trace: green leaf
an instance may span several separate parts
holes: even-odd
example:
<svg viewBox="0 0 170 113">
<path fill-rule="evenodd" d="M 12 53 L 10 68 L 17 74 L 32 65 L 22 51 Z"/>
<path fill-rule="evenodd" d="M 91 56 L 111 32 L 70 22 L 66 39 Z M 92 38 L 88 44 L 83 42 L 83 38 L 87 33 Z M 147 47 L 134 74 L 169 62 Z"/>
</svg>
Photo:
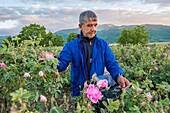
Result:
<svg viewBox="0 0 170 113">
<path fill-rule="evenodd" d="M 58 61 L 55 57 L 53 60 L 53 63 L 56 65 L 58 65 Z"/>
<path fill-rule="evenodd" d="M 170 92 L 170 85 L 168 85 L 168 92 Z"/>
<path fill-rule="evenodd" d="M 129 107 L 129 110 L 132 111 L 136 111 L 136 108 L 134 107 Z"/>
<path fill-rule="evenodd" d="M 110 110 L 108 111 L 114 111 L 114 107 L 112 106 L 108 106 L 106 107 Z"/>
<path fill-rule="evenodd" d="M 110 103 L 110 105 L 114 107 L 115 110 L 118 110 L 119 106 L 120 105 L 119 100 L 117 100 Z"/>
<path fill-rule="evenodd" d="M 50 111 L 50 113 L 64 113 L 62 109 L 59 108 L 54 106 Z"/>
<path fill-rule="evenodd" d="M 88 110 L 87 107 L 84 106 L 83 105 L 81 110 L 87 111 Z"/>
<path fill-rule="evenodd" d="M 35 101 L 38 102 L 39 94 L 40 93 L 36 92 Z"/>
</svg>

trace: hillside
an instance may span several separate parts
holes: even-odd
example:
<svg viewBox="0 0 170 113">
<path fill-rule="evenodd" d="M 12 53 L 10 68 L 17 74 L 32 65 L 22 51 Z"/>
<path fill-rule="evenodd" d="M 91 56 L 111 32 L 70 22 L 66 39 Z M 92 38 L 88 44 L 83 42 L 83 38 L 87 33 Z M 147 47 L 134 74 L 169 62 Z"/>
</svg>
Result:
<svg viewBox="0 0 170 113">
<path fill-rule="evenodd" d="M 122 29 L 125 28 L 134 28 L 135 26 L 136 25 L 124 26 L 117 26 L 110 24 L 103 24 L 105 25 L 100 25 L 98 26 L 98 30 L 97 35 L 103 39 L 110 43 L 115 43 L 117 39 L 120 35 Z M 148 25 L 145 25 L 148 31 L 150 36 L 152 36 L 152 40 L 151 38 L 150 42 L 168 42 L 166 41 L 170 42 L 170 26 L 158 25 L 152 25 L 146 24 Z M 68 35 L 69 34 L 73 32 L 78 33 L 79 33 L 79 29 L 77 28 L 73 28 L 75 29 L 66 29 L 55 32 L 54 34 L 62 35 L 64 37 L 65 41 Z"/>
<path fill-rule="evenodd" d="M 101 25 L 100 26 L 99 24 L 97 33 L 98 37 L 99 37 L 105 40 L 109 43 L 116 43 L 117 39 L 120 35 L 122 29 L 125 28 L 129 28 L 131 29 L 135 27 L 135 25 L 123 26 L 116 26 L 112 24 L 103 24 Z M 152 40 L 151 38 L 150 42 L 170 42 L 170 26 L 160 25 L 152 25 L 149 24 L 145 25 L 148 31 L 150 36 L 152 36 Z M 72 28 L 74 29 L 66 29 L 60 30 L 54 33 L 55 34 L 57 34 L 63 36 L 64 40 L 66 40 L 69 34 L 73 32 L 75 33 L 79 33 L 81 31 L 77 28 Z M 2 40 L 8 36 L 0 36 L 0 46 L 2 41 Z"/>
</svg>

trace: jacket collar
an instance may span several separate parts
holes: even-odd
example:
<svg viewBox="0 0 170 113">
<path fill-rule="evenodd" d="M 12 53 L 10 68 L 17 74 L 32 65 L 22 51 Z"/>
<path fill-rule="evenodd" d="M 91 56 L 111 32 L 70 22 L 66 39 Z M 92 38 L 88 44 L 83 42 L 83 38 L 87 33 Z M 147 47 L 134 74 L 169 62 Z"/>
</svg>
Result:
<svg viewBox="0 0 170 113">
<path fill-rule="evenodd" d="M 93 43 L 93 54 L 92 59 L 94 60 L 96 58 L 99 51 L 98 50 L 100 49 L 100 45 L 99 38 L 97 36 L 96 34 L 95 39 Z M 83 35 L 79 34 L 77 35 L 79 46 L 79 48 L 82 48 L 81 39 L 82 41 Z M 92 60 L 92 62 L 93 62 L 93 61 Z"/>
<path fill-rule="evenodd" d="M 94 41 L 96 37 L 96 34 L 93 38 L 85 37 L 84 38 L 82 31 L 80 32 L 82 39 L 81 37 L 81 41 L 86 42 L 87 42 L 87 43 L 91 41 L 91 42 L 95 42 Z"/>
<path fill-rule="evenodd" d="M 78 39 L 79 45 L 83 39 L 84 38 L 86 38 L 84 39 L 88 41 L 90 39 L 88 37 L 84 37 L 82 33 L 82 30 L 79 35 L 78 33 L 77 36 L 77 37 L 79 40 Z M 98 42 L 98 38 L 96 34 L 95 36 L 92 40 L 94 41 L 92 42 Z"/>
</svg>

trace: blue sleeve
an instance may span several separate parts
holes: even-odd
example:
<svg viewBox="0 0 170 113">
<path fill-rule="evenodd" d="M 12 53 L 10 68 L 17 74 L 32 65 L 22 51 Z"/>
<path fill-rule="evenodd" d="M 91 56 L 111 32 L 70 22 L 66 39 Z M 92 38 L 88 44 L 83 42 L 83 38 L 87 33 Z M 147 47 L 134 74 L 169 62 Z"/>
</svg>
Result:
<svg viewBox="0 0 170 113">
<path fill-rule="evenodd" d="M 108 71 L 113 78 L 113 79 L 117 81 L 116 78 L 117 75 L 120 74 L 124 75 L 123 71 L 119 65 L 114 55 L 114 54 L 108 44 L 105 46 L 105 57 L 104 55 L 105 59 L 105 63 L 107 71 Z"/>
<path fill-rule="evenodd" d="M 69 64 L 72 60 L 72 55 L 69 45 L 69 43 L 67 43 L 64 47 L 62 51 L 61 50 L 60 54 L 58 58 L 59 64 L 57 67 L 57 68 L 59 72 L 63 71 L 67 68 Z"/>
</svg>

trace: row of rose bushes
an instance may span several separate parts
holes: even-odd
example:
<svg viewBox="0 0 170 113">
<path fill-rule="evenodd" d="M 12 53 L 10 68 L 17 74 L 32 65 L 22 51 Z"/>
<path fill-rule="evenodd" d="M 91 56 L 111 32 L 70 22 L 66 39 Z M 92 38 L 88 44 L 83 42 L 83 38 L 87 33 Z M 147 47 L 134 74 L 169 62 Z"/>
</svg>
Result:
<svg viewBox="0 0 170 113">
<path fill-rule="evenodd" d="M 130 113 L 134 112 L 137 113 L 141 113 L 139 112 L 146 113 L 169 113 L 170 111 L 170 79 L 166 79 L 170 77 L 170 45 L 149 45 L 145 46 L 141 45 L 133 45 L 127 46 L 115 45 L 111 46 L 111 47 L 119 63 L 123 69 L 125 73 L 125 75 L 130 81 L 132 85 L 131 89 L 124 90 L 120 97 L 121 97 L 118 102 L 116 100 L 112 105 L 112 107 L 108 106 L 112 112 L 119 113 L 124 113 L 122 112 Z M 81 111 L 85 111 L 92 112 L 88 109 L 90 105 L 94 103 L 89 103 L 87 100 L 80 103 L 82 109 L 78 110 Z M 119 105 L 117 108 L 116 103 Z M 103 113 L 106 112 L 103 109 Z M 82 104 L 82 103 L 86 103 L 87 104 Z"/>
<path fill-rule="evenodd" d="M 32 47 L 34 46 L 20 45 L 19 47 L 15 48 L 15 47 L 11 45 L 11 47 L 7 48 L 1 48 L 0 51 L 0 93 L 0 101 L 1 105 L 0 106 L 2 111 L 0 112 L 9 112 L 10 109 L 14 111 L 20 110 L 20 112 L 26 112 L 30 111 L 37 112 L 49 112 L 52 107 L 57 105 L 56 99 L 61 91 L 60 92 L 60 88 L 62 88 L 63 79 L 62 78 L 56 69 L 57 63 L 58 65 L 58 60 L 54 58 L 53 59 L 54 55 L 49 54 L 42 56 L 42 55 L 48 51 L 49 52 L 54 53 L 52 54 L 57 55 L 57 50 L 51 50 L 50 48 Z M 43 63 L 42 61 L 43 58 Z"/>
<path fill-rule="evenodd" d="M 56 69 L 56 66 L 58 63 L 57 59 L 44 59 L 44 62 L 41 62 L 40 55 L 42 59 L 42 57 L 46 57 L 51 58 L 51 53 L 46 56 L 41 56 L 43 54 L 47 52 L 53 53 L 56 57 L 58 55 L 62 48 L 50 48 L 35 47 L 23 45 L 16 48 L 12 46 L 8 48 L 1 48 L 0 51 L 0 93 L 0 104 L 1 112 L 15 111 L 19 110 L 19 112 L 50 112 L 57 110 L 61 112 L 62 108 L 65 113 L 69 111 L 67 103 L 69 101 L 67 97 L 63 94 L 63 105 L 58 105 L 57 99 L 62 87 L 69 84 L 69 68 L 66 72 L 59 74 Z M 155 45 L 145 46 L 139 45 L 121 46 L 111 46 L 118 61 L 125 72 L 126 77 L 129 79 L 133 87 L 125 91 L 127 92 L 122 93 L 120 101 L 115 101 L 119 106 L 115 107 L 112 112 L 122 112 L 126 111 L 127 113 L 136 112 L 148 112 L 146 113 L 155 112 L 163 112 L 168 113 L 170 108 L 170 102 L 169 98 L 170 92 L 170 79 L 166 79 L 170 77 L 170 45 Z M 78 111 L 86 111 L 91 112 L 90 108 L 91 103 L 88 101 L 81 101 Z M 66 76 L 59 76 L 64 75 Z"/>
</svg>

